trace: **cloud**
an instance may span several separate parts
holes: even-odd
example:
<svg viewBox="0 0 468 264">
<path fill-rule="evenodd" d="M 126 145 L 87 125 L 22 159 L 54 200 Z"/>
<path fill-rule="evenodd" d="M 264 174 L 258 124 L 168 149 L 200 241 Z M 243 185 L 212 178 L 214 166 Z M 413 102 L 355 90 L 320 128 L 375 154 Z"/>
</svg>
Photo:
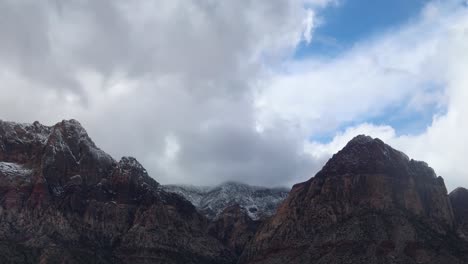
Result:
<svg viewBox="0 0 468 264">
<path fill-rule="evenodd" d="M 289 59 L 301 41 L 314 42 L 313 30 L 320 25 L 320 13 L 326 6 L 339 6 L 339 1 L 318 0 L 296 1 L 267 0 L 253 1 L 186 1 L 178 0 L 151 2 L 145 1 L 16 1 L 0 0 L 0 82 L 0 104 L 1 118 L 23 122 L 40 121 L 50 125 L 62 119 L 75 118 L 81 121 L 98 145 L 117 158 L 126 155 L 136 156 L 156 179 L 163 183 L 215 184 L 227 180 L 237 180 L 260 185 L 288 185 L 310 178 L 334 151 L 357 132 L 383 137 L 415 158 L 426 160 L 445 176 L 450 185 L 467 185 L 460 165 L 464 162 L 467 126 L 463 117 L 467 110 L 463 101 L 467 96 L 463 69 L 467 68 L 466 10 L 450 1 L 430 3 L 419 17 L 402 27 L 392 29 L 357 43 L 350 50 L 331 58 L 309 58 L 299 61 Z M 435 104 L 446 110 L 437 114 L 425 133 L 420 135 L 402 135 L 386 124 L 373 125 L 369 120 L 388 112 L 396 106 L 405 112 L 424 111 Z M 338 130 L 342 131 L 329 143 L 308 141 L 313 135 L 333 134 Z"/>
<path fill-rule="evenodd" d="M 312 36 L 314 25 L 314 19 L 315 13 L 313 12 L 314 11 L 310 9 L 308 10 L 307 11 L 307 16 L 303 23 L 304 23 L 305 27 L 303 34 L 303 37 L 307 44 L 311 44 L 310 43 L 312 40 Z"/>
<path fill-rule="evenodd" d="M 346 123 L 368 120 L 382 115 L 391 107 L 398 106 L 407 112 L 420 111 L 434 104 L 444 105 L 446 99 L 440 91 L 445 81 L 440 73 L 444 71 L 445 65 L 440 60 L 439 54 L 444 49 L 443 44 L 452 26 L 460 22 L 467 10 L 449 11 L 435 5 L 428 5 L 419 19 L 400 28 L 396 28 L 355 44 L 351 49 L 333 58 L 308 58 L 287 62 L 280 72 L 274 70 L 265 82 L 267 87 L 260 92 L 256 100 L 259 111 L 259 119 L 264 127 L 277 118 L 293 121 L 309 135 L 332 132 Z"/>
<path fill-rule="evenodd" d="M 76 118 L 84 125 L 97 144 L 117 158 L 124 155 L 136 156 L 156 180 L 166 183 L 214 184 L 228 180 L 241 180 L 252 184 L 282 185 L 307 172 L 312 162 L 302 150 L 302 140 L 277 126 L 259 132 L 256 126 L 253 91 L 265 64 L 282 60 L 291 53 L 302 39 L 305 30 L 303 22 L 308 15 L 303 1 L 210 1 L 97 1 L 16 1 L 0 0 L 0 55 L 2 59 L 0 63 L 0 109 L 3 119 L 25 122 L 37 120 L 50 125 L 62 119 Z"/>
<path fill-rule="evenodd" d="M 381 139 L 406 153 L 412 158 L 428 162 L 438 173 L 444 177 L 449 190 L 462 186 L 468 186 L 468 175 L 463 166 L 467 161 L 468 142 L 465 137 L 468 133 L 468 122 L 465 117 L 468 112 L 466 101 L 468 97 L 468 79 L 466 72 L 468 65 L 468 10 L 440 3 L 434 3 L 427 6 L 423 12 L 421 20 L 405 27 L 384 37 L 373 40 L 364 46 L 371 52 L 363 51 L 359 46 L 353 50 L 354 54 L 348 58 L 358 57 L 362 54 L 367 57 L 374 50 L 380 50 L 386 58 L 380 68 L 387 68 L 399 65 L 398 69 L 416 76 L 416 82 L 411 82 L 410 88 L 405 85 L 408 80 L 403 74 L 394 80 L 379 68 L 376 82 L 367 79 L 368 74 L 362 76 L 356 73 L 369 71 L 375 73 L 371 68 L 356 69 L 356 60 L 339 61 L 348 65 L 349 74 L 357 74 L 351 81 L 361 84 L 357 87 L 351 84 L 352 90 L 345 91 L 349 88 L 340 88 L 345 96 L 347 114 L 356 119 L 372 115 L 399 100 L 410 102 L 403 107 L 414 107 L 424 112 L 428 97 L 436 96 L 428 101 L 434 100 L 445 105 L 446 111 L 434 114 L 432 122 L 422 134 L 399 135 L 391 126 L 364 123 L 347 127 L 344 131 L 337 133 L 330 142 L 311 142 L 306 144 L 306 149 L 316 159 L 326 159 L 345 145 L 347 141 L 358 134 L 367 134 Z M 376 96 L 374 90 L 369 90 L 368 85 L 382 83 L 381 87 L 385 88 L 389 81 L 393 85 L 381 96 Z M 416 83 L 429 84 L 436 83 L 440 91 L 425 90 L 425 85 L 419 86 Z M 333 89 L 340 84 L 335 82 L 331 87 L 326 85 L 326 89 Z M 337 76 L 341 72 L 340 67 L 333 67 Z M 321 112 L 319 116 L 328 116 L 325 109 L 325 113 Z M 367 100 L 368 93 L 371 93 L 372 100 Z M 347 92 L 357 94 L 356 99 Z M 345 120 L 346 115 L 337 115 Z M 408 37 L 413 40 L 412 45 L 408 41 Z M 327 104 L 333 108 L 337 105 Z M 311 102 L 310 107 L 315 109 Z"/>
</svg>

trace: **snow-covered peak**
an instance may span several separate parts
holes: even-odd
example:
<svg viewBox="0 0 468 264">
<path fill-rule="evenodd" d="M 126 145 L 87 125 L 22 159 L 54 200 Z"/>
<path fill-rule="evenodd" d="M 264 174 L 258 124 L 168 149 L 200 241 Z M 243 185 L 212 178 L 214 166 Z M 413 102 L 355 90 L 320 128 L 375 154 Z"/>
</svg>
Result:
<svg viewBox="0 0 468 264">
<path fill-rule="evenodd" d="M 191 202 L 203 214 L 210 218 L 214 218 L 220 214 L 226 207 L 237 204 L 248 212 L 248 214 L 252 219 L 257 220 L 261 218 L 273 215 L 275 213 L 278 206 L 287 196 L 288 190 L 284 188 L 268 188 L 255 186 L 251 186 L 246 184 L 234 182 L 228 182 L 212 187 L 204 187 L 185 185 L 167 185 L 162 187 L 167 191 L 176 193 L 182 196 Z"/>
</svg>

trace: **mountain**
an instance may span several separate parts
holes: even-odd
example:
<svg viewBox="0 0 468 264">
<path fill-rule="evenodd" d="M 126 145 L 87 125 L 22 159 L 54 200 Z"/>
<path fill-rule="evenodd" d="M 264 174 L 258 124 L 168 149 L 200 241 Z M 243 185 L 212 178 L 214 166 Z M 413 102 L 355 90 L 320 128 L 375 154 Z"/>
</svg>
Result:
<svg viewBox="0 0 468 264">
<path fill-rule="evenodd" d="M 165 192 L 160 186 L 134 158 L 124 157 L 118 162 L 95 145 L 79 122 L 71 120 L 60 122 L 53 126 L 44 126 L 37 122 L 30 124 L 22 124 L 0 121 L 0 263 L 214 263 L 236 263 L 235 253 L 209 232 L 210 221 L 196 211 L 192 204 L 176 194 Z"/>
<path fill-rule="evenodd" d="M 238 263 L 249 264 L 299 263 L 330 264 L 341 263 L 399 263 L 397 264 L 436 263 L 468 263 L 468 246 L 466 241 L 457 234 L 457 221 L 444 182 L 426 163 L 409 159 L 405 154 L 390 147 L 380 140 L 358 135 L 328 161 L 324 168 L 308 181 L 295 185 L 286 200 L 279 208 L 277 214 L 261 225 L 253 238 L 245 248 Z"/>
<path fill-rule="evenodd" d="M 184 197 L 189 201 L 203 214 L 209 218 L 213 219 L 220 215 L 227 207 L 237 204 L 247 212 L 248 216 L 255 220 L 262 219 L 271 216 L 275 213 L 278 206 L 288 195 L 289 190 L 285 188 L 269 188 L 252 186 L 245 184 L 233 182 L 227 182 L 214 187 L 201 187 L 186 185 L 167 185 L 162 187 L 165 191 L 176 193 Z"/>
<path fill-rule="evenodd" d="M 355 137 L 340 151 L 310 180 L 295 185 L 289 193 L 283 189 L 270 189 L 235 183 L 227 183 L 214 187 L 162 186 L 152 178 L 138 161 L 130 156 L 117 161 L 96 146 L 80 123 L 74 120 L 65 120 L 53 126 L 45 126 L 39 123 L 27 124 L 0 121 L 0 263 L 104 263 L 134 263 L 267 264 L 285 263 L 344 264 L 376 263 L 391 264 L 457 264 L 468 263 L 468 190 L 459 188 L 448 195 L 444 182 L 426 163 L 413 160 L 379 140 L 364 136 Z"/>
</svg>

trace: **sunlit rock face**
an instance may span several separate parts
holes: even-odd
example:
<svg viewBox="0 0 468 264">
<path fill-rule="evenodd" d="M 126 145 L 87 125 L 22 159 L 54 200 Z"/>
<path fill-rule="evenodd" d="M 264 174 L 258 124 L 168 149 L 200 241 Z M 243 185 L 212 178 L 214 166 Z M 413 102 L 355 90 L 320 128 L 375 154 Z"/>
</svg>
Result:
<svg viewBox="0 0 468 264">
<path fill-rule="evenodd" d="M 348 143 L 343 150 L 334 155 L 317 175 L 306 182 L 295 185 L 286 200 L 280 207 L 277 214 L 260 227 L 255 236 L 243 252 L 240 263 L 466 263 L 468 246 L 456 233 L 456 221 L 443 179 L 437 176 L 431 168 L 423 162 L 411 160 L 404 154 L 390 147 L 380 140 L 364 136 L 358 136 Z"/>
<path fill-rule="evenodd" d="M 208 233 L 208 220 L 197 212 L 192 204 L 181 197 L 161 190 L 158 184 L 134 158 L 124 157 L 118 162 L 95 145 L 79 122 L 70 119 L 50 127 L 39 124 L 21 124 L 0 121 L 0 263 L 234 263 L 236 258 L 234 252 Z"/>
</svg>

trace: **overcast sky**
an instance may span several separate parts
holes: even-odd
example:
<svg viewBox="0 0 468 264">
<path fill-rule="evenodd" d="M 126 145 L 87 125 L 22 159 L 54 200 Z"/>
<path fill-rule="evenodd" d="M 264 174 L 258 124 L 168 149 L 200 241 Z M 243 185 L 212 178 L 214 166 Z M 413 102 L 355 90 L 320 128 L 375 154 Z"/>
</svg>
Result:
<svg viewBox="0 0 468 264">
<path fill-rule="evenodd" d="M 442 1 L 406 0 L 386 1 L 380 5 L 372 1 L 340 0 L 244 0 L 234 1 L 194 0 L 140 1 L 108 0 L 70 1 L 0 0 L 0 119 L 29 123 L 37 120 L 50 126 L 63 119 L 75 118 L 81 122 L 98 146 L 118 159 L 122 156 L 135 156 L 158 182 L 209 185 L 231 180 L 266 186 L 290 185 L 311 178 L 330 156 L 357 134 L 366 134 L 380 138 L 414 158 L 428 162 L 445 180 L 449 189 L 459 186 L 468 187 L 468 173 L 464 166 L 468 161 L 468 6 L 466 1 L 446 0 Z"/>
</svg>

